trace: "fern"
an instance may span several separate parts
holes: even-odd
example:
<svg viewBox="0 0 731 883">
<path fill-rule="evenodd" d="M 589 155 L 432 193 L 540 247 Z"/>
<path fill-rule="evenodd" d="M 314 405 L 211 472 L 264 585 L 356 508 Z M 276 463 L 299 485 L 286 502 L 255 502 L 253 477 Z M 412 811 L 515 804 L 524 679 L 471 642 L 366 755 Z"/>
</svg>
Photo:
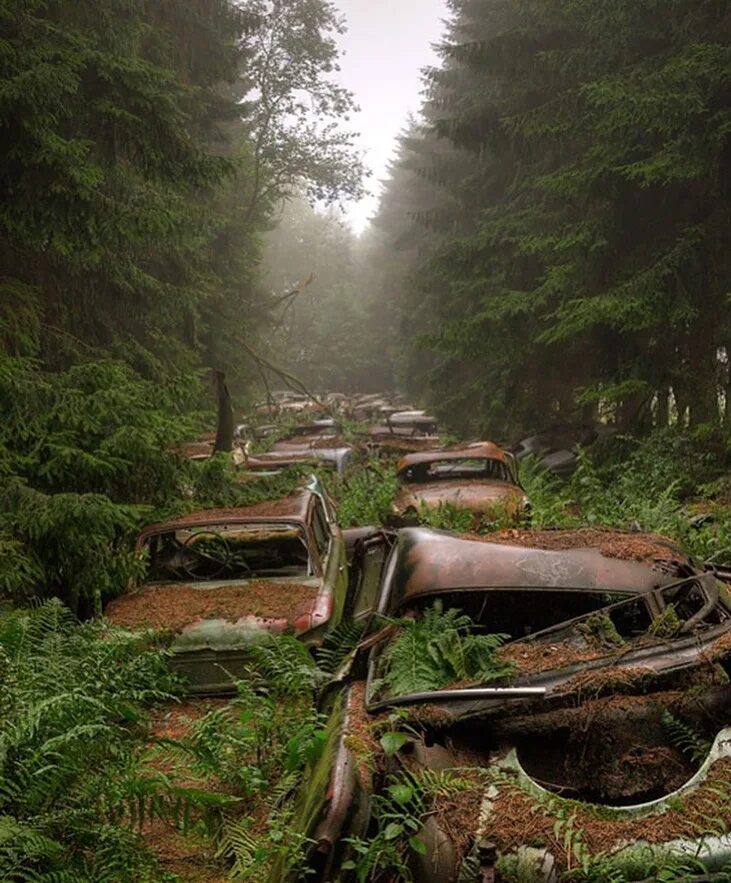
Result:
<svg viewBox="0 0 731 883">
<path fill-rule="evenodd" d="M 365 620 L 355 621 L 344 620 L 332 631 L 328 635 L 322 645 L 317 651 L 316 656 L 318 666 L 327 673 L 334 674 L 356 647 L 362 638 L 366 624 Z"/>
<path fill-rule="evenodd" d="M 691 725 L 678 719 L 666 710 L 662 716 L 662 722 L 674 745 L 693 762 L 699 764 L 703 762 L 710 752 L 711 742 L 704 737 Z"/>
<path fill-rule="evenodd" d="M 251 647 L 252 668 L 251 673 L 265 682 L 267 691 L 282 698 L 302 695 L 304 691 L 311 693 L 327 679 L 327 674 L 318 668 L 308 650 L 302 642 L 290 636 L 272 637 Z M 246 685 L 241 684 L 240 689 L 246 689 Z"/>
<path fill-rule="evenodd" d="M 177 813 L 186 797 L 173 793 L 165 780 L 151 781 L 142 771 L 139 758 L 145 712 L 140 703 L 169 699 L 177 687 L 162 655 L 145 649 L 135 637 L 106 633 L 96 626 L 79 626 L 64 607 L 54 600 L 34 609 L 0 614 L 0 676 L 2 680 L 2 715 L 0 719 L 0 878 L 34 881 L 147 880 L 154 878 L 154 864 L 129 826 L 132 818 Z"/>
<path fill-rule="evenodd" d="M 477 635 L 472 633 L 473 623 L 469 617 L 454 609 L 443 612 L 443 605 L 438 601 L 431 607 L 426 609 L 419 620 L 402 620 L 400 633 L 385 650 L 380 660 L 379 675 L 389 694 L 395 696 L 437 690 L 451 683 L 465 680 L 487 682 L 509 676 L 514 670 L 514 665 L 497 661 L 495 652 L 509 636 L 500 634 Z"/>
</svg>

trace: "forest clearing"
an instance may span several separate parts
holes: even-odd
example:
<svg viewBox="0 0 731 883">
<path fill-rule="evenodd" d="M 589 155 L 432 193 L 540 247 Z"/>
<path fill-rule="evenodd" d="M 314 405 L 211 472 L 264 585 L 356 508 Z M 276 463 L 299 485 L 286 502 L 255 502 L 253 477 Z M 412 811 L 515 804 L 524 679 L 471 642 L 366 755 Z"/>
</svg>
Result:
<svg viewBox="0 0 731 883">
<path fill-rule="evenodd" d="M 0 14 L 0 883 L 509 883 L 731 881 L 731 0 L 262 0 L 3 0 Z"/>
</svg>

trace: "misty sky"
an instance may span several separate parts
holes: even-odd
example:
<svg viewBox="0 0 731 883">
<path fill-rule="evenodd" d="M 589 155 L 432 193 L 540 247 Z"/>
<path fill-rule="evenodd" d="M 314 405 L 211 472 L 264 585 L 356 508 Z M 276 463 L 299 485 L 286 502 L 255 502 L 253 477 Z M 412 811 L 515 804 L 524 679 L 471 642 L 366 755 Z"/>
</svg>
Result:
<svg viewBox="0 0 731 883">
<path fill-rule="evenodd" d="M 438 40 L 442 33 L 442 21 L 446 16 L 446 0 L 335 0 L 335 4 L 347 18 L 348 32 L 341 41 L 346 54 L 341 61 L 343 84 L 354 93 L 361 110 L 355 121 L 356 128 L 361 132 L 361 147 L 366 151 L 366 163 L 373 172 L 367 188 L 373 193 L 360 204 L 348 207 L 348 217 L 356 230 L 361 231 L 377 205 L 379 180 L 383 177 L 394 147 L 394 141 L 410 112 L 418 111 L 420 103 L 420 69 L 434 61 L 435 57 L 430 44 Z"/>
</svg>

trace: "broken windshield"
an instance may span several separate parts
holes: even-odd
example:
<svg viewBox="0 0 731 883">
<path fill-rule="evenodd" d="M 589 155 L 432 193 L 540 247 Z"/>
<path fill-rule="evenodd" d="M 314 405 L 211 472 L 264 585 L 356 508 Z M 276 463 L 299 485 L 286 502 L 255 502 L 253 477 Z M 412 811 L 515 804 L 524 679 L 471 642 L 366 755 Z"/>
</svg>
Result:
<svg viewBox="0 0 731 883">
<path fill-rule="evenodd" d="M 152 536 L 148 542 L 149 560 L 148 580 L 158 582 L 226 581 L 263 577 L 309 576 L 313 571 L 307 543 L 302 527 L 295 524 L 263 524 L 219 524 L 173 530 Z"/>
<path fill-rule="evenodd" d="M 497 589 L 477 591 L 457 591 L 440 593 L 436 602 L 446 609 L 457 608 L 468 616 L 473 627 L 481 631 L 507 634 L 513 641 L 602 609 L 628 596 L 620 592 L 588 592 L 583 590 L 539 589 Z M 435 603 L 433 595 L 411 601 L 407 615 L 421 617 L 424 611 Z M 640 628 L 646 628 L 650 623 L 650 618 L 643 601 L 638 601 L 644 613 Z"/>
</svg>

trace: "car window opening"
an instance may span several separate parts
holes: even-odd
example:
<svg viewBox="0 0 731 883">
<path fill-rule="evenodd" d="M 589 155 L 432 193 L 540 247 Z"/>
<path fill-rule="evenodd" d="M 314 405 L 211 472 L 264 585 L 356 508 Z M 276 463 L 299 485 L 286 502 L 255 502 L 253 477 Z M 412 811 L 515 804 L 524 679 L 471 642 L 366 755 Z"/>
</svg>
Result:
<svg viewBox="0 0 731 883">
<path fill-rule="evenodd" d="M 610 593 L 571 591 L 501 590 L 487 591 L 440 593 L 439 598 L 445 609 L 458 608 L 470 617 L 480 632 L 508 634 L 513 639 L 520 639 L 576 618 L 594 613 L 625 597 L 620 592 L 614 596 Z M 651 617 L 643 601 L 635 598 L 608 612 L 614 626 L 622 637 L 629 637 L 645 632 L 651 623 Z M 436 599 L 430 596 L 410 604 L 409 611 L 418 616 L 427 607 L 432 606 Z"/>
<path fill-rule="evenodd" d="M 269 577 L 309 576 L 312 570 L 307 544 L 301 528 L 295 525 L 217 525 L 171 531 L 154 536 L 149 543 L 149 580 L 163 582 L 197 582 L 238 580 L 264 576 Z"/>
<path fill-rule="evenodd" d="M 601 713 L 592 721 L 590 709 L 577 709 L 576 721 L 539 734 L 521 735 L 514 742 L 519 762 L 530 777 L 545 789 L 565 797 L 610 806 L 628 806 L 662 798 L 686 784 L 699 768 L 705 757 L 683 749 L 677 737 L 679 719 L 660 705 L 638 705 L 612 717 Z M 716 733 L 716 724 L 707 715 L 699 714 L 682 719 L 682 726 L 693 733 L 698 744 L 710 745 Z"/>
<path fill-rule="evenodd" d="M 486 458 L 465 458 L 463 459 L 448 459 L 426 463 L 415 464 L 404 469 L 401 476 L 406 483 L 424 483 L 457 480 L 493 480 L 513 483 L 513 479 L 505 463 L 501 460 Z"/>
</svg>

